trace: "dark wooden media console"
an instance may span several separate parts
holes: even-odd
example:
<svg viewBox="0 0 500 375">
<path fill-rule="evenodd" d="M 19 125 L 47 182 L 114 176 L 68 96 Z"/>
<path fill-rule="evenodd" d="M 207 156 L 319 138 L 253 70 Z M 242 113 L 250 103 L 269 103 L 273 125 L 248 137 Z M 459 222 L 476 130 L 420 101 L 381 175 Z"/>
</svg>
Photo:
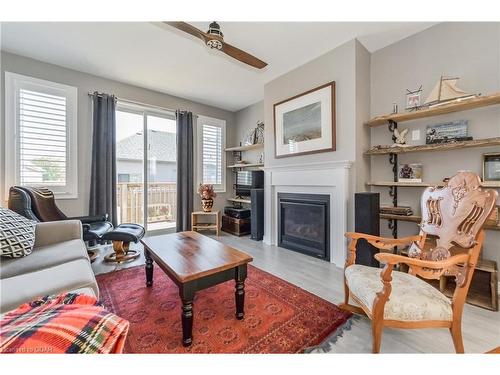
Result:
<svg viewBox="0 0 500 375">
<path fill-rule="evenodd" d="M 251 219 L 240 219 L 234 218 L 223 214 L 222 219 L 222 230 L 226 232 L 237 236 L 241 236 L 245 235 L 250 234 L 251 230 Z"/>
</svg>

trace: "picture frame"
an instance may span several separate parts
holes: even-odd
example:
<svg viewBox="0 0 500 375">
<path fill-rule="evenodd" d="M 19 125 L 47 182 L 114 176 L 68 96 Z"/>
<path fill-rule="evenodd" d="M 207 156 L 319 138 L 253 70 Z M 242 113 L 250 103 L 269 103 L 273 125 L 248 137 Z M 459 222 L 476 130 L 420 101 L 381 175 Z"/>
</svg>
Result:
<svg viewBox="0 0 500 375">
<path fill-rule="evenodd" d="M 406 108 L 407 110 L 411 110 L 416 109 L 420 107 L 421 99 L 421 91 L 416 91 L 418 92 L 411 92 L 407 94 L 406 95 Z"/>
<path fill-rule="evenodd" d="M 398 182 L 417 183 L 421 183 L 422 181 L 423 166 L 422 163 L 405 163 L 399 164 L 398 173 Z"/>
<path fill-rule="evenodd" d="M 274 104 L 274 111 L 275 158 L 280 158 L 334 151 L 336 150 L 336 119 L 335 96 L 335 82 L 333 81 Z"/>
<path fill-rule="evenodd" d="M 484 153 L 483 156 L 483 181 L 500 181 L 500 153 Z"/>
<path fill-rule="evenodd" d="M 426 126 L 426 144 L 432 144 L 453 142 L 460 141 L 470 140 L 473 138 L 468 136 L 468 120 L 458 120 L 456 121 L 452 121 L 430 125 Z"/>
</svg>

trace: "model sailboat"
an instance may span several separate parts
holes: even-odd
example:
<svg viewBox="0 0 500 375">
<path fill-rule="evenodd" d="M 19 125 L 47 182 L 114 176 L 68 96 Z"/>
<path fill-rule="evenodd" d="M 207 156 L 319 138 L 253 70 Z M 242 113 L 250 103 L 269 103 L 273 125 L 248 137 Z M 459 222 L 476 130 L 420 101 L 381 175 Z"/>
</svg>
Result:
<svg viewBox="0 0 500 375">
<path fill-rule="evenodd" d="M 441 76 L 440 80 L 436 84 L 429 96 L 425 101 L 424 106 L 432 107 L 437 105 L 446 104 L 452 101 L 459 101 L 476 97 L 478 96 L 474 94 L 468 94 L 457 86 L 457 83 L 459 79 L 458 77 L 445 77 Z"/>
</svg>

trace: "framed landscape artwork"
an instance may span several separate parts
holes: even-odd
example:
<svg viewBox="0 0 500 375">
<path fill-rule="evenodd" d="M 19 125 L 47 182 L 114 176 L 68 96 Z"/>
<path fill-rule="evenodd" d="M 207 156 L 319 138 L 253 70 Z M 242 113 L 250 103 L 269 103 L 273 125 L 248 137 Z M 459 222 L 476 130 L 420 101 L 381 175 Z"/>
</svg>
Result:
<svg viewBox="0 0 500 375">
<path fill-rule="evenodd" d="M 331 82 L 275 104 L 274 105 L 275 149 L 275 154 L 276 158 L 280 158 L 308 154 L 331 151 L 336 151 L 336 139 L 335 135 L 336 131 L 335 120 L 335 82 Z"/>
</svg>

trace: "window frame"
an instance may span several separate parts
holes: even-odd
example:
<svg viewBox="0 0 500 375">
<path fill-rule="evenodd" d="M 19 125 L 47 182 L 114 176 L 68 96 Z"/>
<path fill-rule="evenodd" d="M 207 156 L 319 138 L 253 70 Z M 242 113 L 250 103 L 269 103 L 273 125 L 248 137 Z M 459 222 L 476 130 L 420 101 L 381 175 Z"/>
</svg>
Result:
<svg viewBox="0 0 500 375">
<path fill-rule="evenodd" d="M 196 159 L 197 165 L 196 182 L 195 191 L 200 184 L 203 183 L 203 163 L 202 159 L 203 151 L 203 125 L 207 125 L 219 127 L 222 129 L 221 153 L 222 165 L 222 184 L 214 184 L 214 190 L 218 193 L 226 193 L 227 190 L 226 183 L 227 168 L 226 163 L 226 121 L 224 120 L 197 114 L 196 124 L 197 144 L 196 148 L 197 150 L 197 155 Z"/>
<path fill-rule="evenodd" d="M 10 187 L 16 185 L 20 185 L 19 151 L 20 145 L 19 129 L 20 125 L 19 110 L 19 89 L 27 89 L 53 95 L 65 96 L 66 100 L 66 182 L 65 186 L 49 186 L 57 199 L 78 199 L 78 164 L 77 131 L 77 104 L 78 90 L 76 87 L 19 74 L 5 71 L 5 78 L 5 172 L 5 198 L 7 201 Z M 42 184 L 28 185 L 41 187 L 46 185 Z"/>
</svg>

